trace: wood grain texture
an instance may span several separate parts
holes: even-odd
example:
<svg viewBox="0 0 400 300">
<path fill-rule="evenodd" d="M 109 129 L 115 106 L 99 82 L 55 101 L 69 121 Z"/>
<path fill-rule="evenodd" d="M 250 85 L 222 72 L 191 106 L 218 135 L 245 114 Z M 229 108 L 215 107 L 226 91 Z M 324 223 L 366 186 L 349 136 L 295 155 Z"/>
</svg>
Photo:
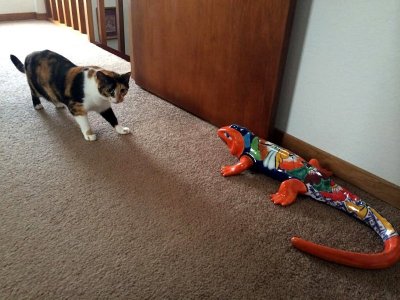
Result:
<svg viewBox="0 0 400 300">
<path fill-rule="evenodd" d="M 322 163 L 323 167 L 333 171 L 334 175 L 354 185 L 376 197 L 386 202 L 399 209 L 400 209 L 400 187 L 364 170 L 328 153 L 292 136 L 289 134 L 276 130 L 272 141 L 284 147 L 306 159 L 316 158 Z"/>
<path fill-rule="evenodd" d="M 77 6 L 77 2 L 76 0 L 73 0 L 69 1 L 69 7 L 71 14 L 71 20 L 72 26 L 75 30 L 79 30 L 78 13 Z"/>
<path fill-rule="evenodd" d="M 133 52 L 134 79 L 139 86 L 208 121 L 217 126 L 233 123 L 240 123 L 259 135 L 267 136 L 273 123 L 280 84 L 283 64 L 286 56 L 286 46 L 293 13 L 294 1 L 286 0 L 255 0 L 251 1 L 227 0 L 202 0 L 196 1 L 174 0 L 131 0 Z"/>
<path fill-rule="evenodd" d="M 62 1 L 63 5 L 63 12 L 65 19 L 65 24 L 70 27 L 72 26 L 71 15 L 70 6 L 69 2 L 74 1 L 72 0 L 64 0 Z"/>
<path fill-rule="evenodd" d="M 47 13 L 39 13 L 31 12 L 28 12 L 24 13 L 16 13 L 4 14 L 0 14 L 0 22 L 5 21 L 13 21 L 28 20 L 33 19 L 42 20 L 46 20 L 49 18 L 48 17 Z"/>
<path fill-rule="evenodd" d="M 97 13 L 98 23 L 97 21 L 98 26 L 100 43 L 106 45 L 107 45 L 106 29 L 105 20 L 105 9 L 104 0 L 97 0 Z"/>
<path fill-rule="evenodd" d="M 50 0 L 45 0 L 45 4 L 46 12 L 47 17 L 51 19 L 52 17 L 52 6 Z"/>
<path fill-rule="evenodd" d="M 116 10 L 117 26 L 118 46 L 118 50 L 123 53 L 125 53 L 125 38 L 124 21 L 124 17 L 123 0 L 116 0 Z"/>
<path fill-rule="evenodd" d="M 63 7 L 63 0 L 57 0 L 56 3 L 57 12 L 58 16 L 58 19 L 60 23 L 65 24 L 65 19 Z"/>
<path fill-rule="evenodd" d="M 93 43 L 95 41 L 94 30 L 93 19 L 92 4 L 91 0 L 84 0 L 84 10 L 85 24 L 86 32 L 88 36 L 89 41 Z"/>
<path fill-rule="evenodd" d="M 49 0 L 49 5 L 51 17 L 53 21 L 57 21 L 59 20 L 58 15 L 57 5 L 56 0 Z"/>
<path fill-rule="evenodd" d="M 27 12 L 25 13 L 16 13 L 4 14 L 0 14 L 0 22 L 3 21 L 14 21 L 21 20 L 36 19 L 36 13 L 32 12 Z"/>
<path fill-rule="evenodd" d="M 77 4 L 78 8 L 77 7 L 78 17 L 78 23 L 79 31 L 82 33 L 86 34 L 87 32 L 86 25 L 85 10 L 85 6 L 84 1 L 86 0 L 77 0 Z"/>
</svg>

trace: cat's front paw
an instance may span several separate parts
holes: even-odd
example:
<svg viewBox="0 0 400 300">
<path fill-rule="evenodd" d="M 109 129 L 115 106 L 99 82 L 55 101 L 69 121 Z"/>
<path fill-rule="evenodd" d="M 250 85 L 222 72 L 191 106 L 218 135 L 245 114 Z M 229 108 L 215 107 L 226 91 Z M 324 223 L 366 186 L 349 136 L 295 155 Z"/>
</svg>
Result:
<svg viewBox="0 0 400 300">
<path fill-rule="evenodd" d="M 43 109 L 43 105 L 39 103 L 39 104 L 34 105 L 34 109 L 36 110 L 40 110 Z"/>
<path fill-rule="evenodd" d="M 125 135 L 123 134 L 128 134 L 130 133 L 130 129 L 128 127 L 124 127 L 120 125 L 116 125 L 115 128 L 115 129 L 117 132 L 117 133 L 121 134 Z"/>
<path fill-rule="evenodd" d="M 57 109 L 64 109 L 66 107 L 63 103 L 59 102 L 54 104 Z"/>
<path fill-rule="evenodd" d="M 85 135 L 84 136 L 85 140 L 90 141 L 96 141 L 97 137 L 96 134 L 87 134 Z"/>
</svg>

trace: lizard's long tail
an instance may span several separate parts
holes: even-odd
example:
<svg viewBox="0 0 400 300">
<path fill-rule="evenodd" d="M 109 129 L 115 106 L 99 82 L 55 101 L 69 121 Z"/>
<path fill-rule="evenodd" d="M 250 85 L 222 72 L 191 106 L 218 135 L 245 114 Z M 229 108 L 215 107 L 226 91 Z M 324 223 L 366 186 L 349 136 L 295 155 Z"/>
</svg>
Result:
<svg viewBox="0 0 400 300">
<path fill-rule="evenodd" d="M 336 184 L 331 180 L 330 184 L 335 187 L 335 192 L 319 192 L 310 184 L 306 185 L 308 190 L 307 194 L 314 199 L 332 206 L 363 222 L 377 233 L 384 243 L 384 251 L 377 253 L 361 253 L 341 250 L 313 243 L 298 237 L 293 237 L 291 241 L 294 247 L 300 250 L 326 260 L 348 266 L 366 269 L 379 269 L 386 268 L 391 266 L 400 260 L 400 239 L 399 235 L 391 224 L 373 208 L 368 205 L 357 196 Z"/>
<path fill-rule="evenodd" d="M 393 236 L 384 242 L 384 250 L 379 253 L 374 253 L 370 254 L 346 251 L 332 248 L 307 241 L 298 237 L 293 237 L 291 240 L 292 244 L 298 249 L 326 260 L 348 266 L 366 269 L 379 269 L 386 268 L 391 266 L 400 260 L 400 237 L 398 236 Z"/>
</svg>

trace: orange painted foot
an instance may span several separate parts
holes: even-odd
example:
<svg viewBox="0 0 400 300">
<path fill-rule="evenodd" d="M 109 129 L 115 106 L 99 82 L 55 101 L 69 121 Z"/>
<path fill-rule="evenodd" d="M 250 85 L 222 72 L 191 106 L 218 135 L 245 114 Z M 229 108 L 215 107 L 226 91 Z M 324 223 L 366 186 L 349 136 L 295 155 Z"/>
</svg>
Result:
<svg viewBox="0 0 400 300">
<path fill-rule="evenodd" d="M 333 172 L 323 168 L 317 159 L 311 159 L 309 162 L 310 165 L 316 168 L 324 175 L 328 177 L 332 176 L 333 174 Z"/>
<path fill-rule="evenodd" d="M 250 168 L 253 164 L 253 162 L 250 157 L 249 157 L 245 155 L 241 157 L 239 162 L 238 162 L 234 165 L 222 166 L 220 172 L 222 175 L 226 177 L 229 176 L 237 175 Z"/>
<path fill-rule="evenodd" d="M 286 206 L 292 203 L 296 200 L 298 193 L 299 193 L 303 194 L 307 192 L 307 189 L 304 183 L 297 179 L 290 179 L 283 182 L 282 183 L 277 193 L 271 195 L 271 199 L 274 203 L 275 204 L 279 204 L 283 206 Z"/>
</svg>

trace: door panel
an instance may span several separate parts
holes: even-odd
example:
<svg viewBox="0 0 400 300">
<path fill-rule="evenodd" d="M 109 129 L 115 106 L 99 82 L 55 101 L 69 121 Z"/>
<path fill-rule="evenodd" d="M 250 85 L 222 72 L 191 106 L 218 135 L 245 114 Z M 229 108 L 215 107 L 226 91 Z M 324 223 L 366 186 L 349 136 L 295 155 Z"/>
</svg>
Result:
<svg viewBox="0 0 400 300">
<path fill-rule="evenodd" d="M 181 0 L 132 0 L 131 6 L 132 16 L 132 36 L 133 50 L 131 58 L 133 75 L 137 84 L 143 88 L 192 113 L 217 126 L 221 126 L 236 123 L 247 127 L 260 136 L 267 137 L 272 128 L 284 61 L 286 54 L 286 47 L 292 16 L 294 1 L 286 0 L 200 0 L 193 1 Z"/>
</svg>

